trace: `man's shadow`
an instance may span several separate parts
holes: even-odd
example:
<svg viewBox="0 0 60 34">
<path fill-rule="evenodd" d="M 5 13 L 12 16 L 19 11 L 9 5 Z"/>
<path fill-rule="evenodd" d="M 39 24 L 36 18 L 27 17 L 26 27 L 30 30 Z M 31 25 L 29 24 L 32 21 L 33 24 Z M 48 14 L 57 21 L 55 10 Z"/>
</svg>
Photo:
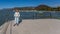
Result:
<svg viewBox="0 0 60 34">
<path fill-rule="evenodd" d="M 22 19 L 20 18 L 18 25 L 22 22 Z"/>
</svg>

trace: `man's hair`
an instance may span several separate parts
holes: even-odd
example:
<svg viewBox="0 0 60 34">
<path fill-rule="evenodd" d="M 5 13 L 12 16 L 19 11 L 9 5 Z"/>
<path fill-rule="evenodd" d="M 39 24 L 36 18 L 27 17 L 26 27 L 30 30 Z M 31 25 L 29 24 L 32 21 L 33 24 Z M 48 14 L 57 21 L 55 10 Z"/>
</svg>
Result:
<svg viewBox="0 0 60 34">
<path fill-rule="evenodd" d="M 19 12 L 19 9 L 14 9 L 15 12 Z"/>
</svg>

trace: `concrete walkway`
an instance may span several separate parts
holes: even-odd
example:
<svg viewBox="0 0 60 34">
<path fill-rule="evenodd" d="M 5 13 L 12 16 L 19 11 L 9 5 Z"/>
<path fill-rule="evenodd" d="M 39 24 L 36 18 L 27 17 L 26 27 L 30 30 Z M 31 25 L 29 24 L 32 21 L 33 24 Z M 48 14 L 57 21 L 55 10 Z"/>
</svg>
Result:
<svg viewBox="0 0 60 34">
<path fill-rule="evenodd" d="M 13 26 L 14 25 L 14 21 L 11 22 L 12 23 L 12 27 L 11 27 L 11 24 L 9 26 L 7 31 L 6 34 L 60 34 L 60 20 L 57 20 L 57 19 L 36 19 L 36 20 L 23 20 L 20 24 L 19 26 Z M 12 28 L 12 29 L 11 29 Z"/>
<path fill-rule="evenodd" d="M 0 34 L 6 34 L 7 28 L 8 30 L 9 22 L 4 23 L 1 27 L 0 25 Z"/>
</svg>

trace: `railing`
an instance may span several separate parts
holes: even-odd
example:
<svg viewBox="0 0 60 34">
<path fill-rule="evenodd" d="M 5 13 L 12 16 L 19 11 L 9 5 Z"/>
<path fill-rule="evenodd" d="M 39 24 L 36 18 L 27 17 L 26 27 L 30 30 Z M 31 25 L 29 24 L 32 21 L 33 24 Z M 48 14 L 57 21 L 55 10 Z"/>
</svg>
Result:
<svg viewBox="0 0 60 34">
<path fill-rule="evenodd" d="M 60 12 L 57 11 L 31 11 L 31 12 L 27 11 L 25 12 L 23 11 L 23 12 L 20 12 L 21 17 L 23 20 L 24 18 L 27 19 L 28 16 L 28 19 L 40 19 L 40 18 L 60 18 Z M 0 28 L 0 31 L 2 31 L 1 34 L 5 34 L 8 27 L 9 23 L 6 23 L 2 25 Z M 5 16 L 7 18 L 6 22 L 8 21 L 13 20 L 13 15 L 15 14 L 11 12 L 9 12 L 5 14 L 9 14 Z M 10 25 L 10 34 L 12 34 L 12 23 L 10 23 L 11 25 Z M 58 13 L 57 12 L 58 12 Z M 12 13 L 12 14 L 11 13 Z M 45 15 L 46 14 L 46 15 Z M 12 15 L 12 16 L 11 15 Z M 2 17 L 3 17 L 3 16 Z"/>
</svg>

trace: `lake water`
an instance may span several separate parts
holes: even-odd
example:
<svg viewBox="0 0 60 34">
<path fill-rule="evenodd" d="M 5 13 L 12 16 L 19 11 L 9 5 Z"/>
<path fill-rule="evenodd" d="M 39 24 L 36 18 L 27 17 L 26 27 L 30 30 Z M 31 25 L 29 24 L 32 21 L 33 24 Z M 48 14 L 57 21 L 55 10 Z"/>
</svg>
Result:
<svg viewBox="0 0 60 34">
<path fill-rule="evenodd" d="M 48 18 L 60 18 L 60 12 L 56 11 L 58 12 L 52 12 L 54 11 L 50 12 L 47 12 L 43 11 L 45 12 L 41 11 L 34 12 L 30 11 L 32 12 L 20 12 L 20 16 L 21 14 L 20 18 L 25 19 L 41 19 L 45 18 L 43 19 Z M 12 20 L 14 20 L 14 11 L 6 11 L 2 10 L 1 12 L 0 10 L 0 26 L 6 22 Z"/>
</svg>

